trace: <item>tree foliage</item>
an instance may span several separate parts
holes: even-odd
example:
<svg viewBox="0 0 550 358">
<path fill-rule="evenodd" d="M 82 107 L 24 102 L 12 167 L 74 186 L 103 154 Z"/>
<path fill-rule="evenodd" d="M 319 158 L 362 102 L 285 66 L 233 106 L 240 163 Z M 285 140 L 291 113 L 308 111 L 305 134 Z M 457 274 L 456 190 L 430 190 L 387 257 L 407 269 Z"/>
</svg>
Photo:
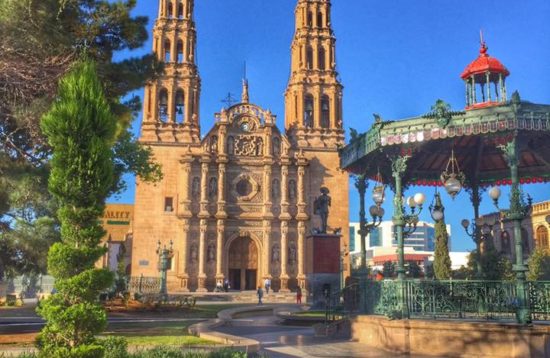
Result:
<svg viewBox="0 0 550 358">
<path fill-rule="evenodd" d="M 423 275 L 423 271 L 421 267 L 415 262 L 410 262 L 408 265 L 407 272 L 407 276 L 411 278 L 421 278 Z"/>
<path fill-rule="evenodd" d="M 541 280 L 550 280 L 550 252 L 548 249 L 537 247 L 533 252 L 529 258 L 528 265 L 527 279 L 532 281 Z"/>
<path fill-rule="evenodd" d="M 112 187 L 114 175 L 112 147 L 116 139 L 117 121 L 103 93 L 102 85 L 96 74 L 96 67 L 91 61 L 79 64 L 60 82 L 58 99 L 42 120 L 42 128 L 53 150 L 48 188 L 59 203 L 58 215 L 61 225 L 61 241 L 52 245 L 48 254 L 48 271 L 55 277 L 57 293 L 42 303 L 37 311 L 47 322 L 38 339 L 41 355 L 45 357 L 103 357 L 103 348 L 94 337 L 105 328 L 107 323 L 105 311 L 97 301 L 98 295 L 112 284 L 112 273 L 105 269 L 96 269 L 94 264 L 106 252 L 99 244 L 104 232 L 98 220 L 104 209 L 104 202 Z"/>
<path fill-rule="evenodd" d="M 385 278 L 391 278 L 395 276 L 396 274 L 396 270 L 395 263 L 394 263 L 390 261 L 387 261 L 383 263 L 383 268 L 382 273 Z"/>
<path fill-rule="evenodd" d="M 49 195 L 45 179 L 48 175 L 51 149 L 40 126 L 40 119 L 56 98 L 58 80 L 74 67 L 83 53 L 96 62 L 98 75 L 103 86 L 110 111 L 116 115 L 116 143 L 112 148 L 115 167 L 110 193 L 119 192 L 125 188 L 122 178 L 125 173 L 136 173 L 143 181 L 155 181 L 161 178 L 160 166 L 153 162 L 150 150 L 138 144 L 130 131 L 130 124 L 140 106 L 139 98 L 129 95 L 163 70 L 152 55 L 131 58 L 118 62 L 113 61 L 113 55 L 120 50 L 131 50 L 142 46 L 147 37 L 146 18 L 130 16 L 137 0 L 0 0 L 0 102 L 0 249 L 0 275 L 22 273 L 34 270 L 45 271 L 44 260 L 39 260 L 37 265 L 32 265 L 35 253 L 26 249 L 48 246 L 60 238 L 51 236 L 29 235 L 31 229 L 39 233 L 45 229 L 44 222 L 50 222 L 49 230 L 56 231 L 57 225 L 55 202 Z M 35 198 L 22 205 L 20 198 Z"/>
<path fill-rule="evenodd" d="M 435 223 L 435 234 L 436 238 L 434 258 L 434 263 L 433 265 L 435 278 L 439 280 L 446 280 L 450 279 L 452 275 L 451 262 L 448 243 L 449 242 L 447 230 L 444 218 L 443 218 Z M 440 196 L 437 193 L 436 200 L 436 205 L 438 205 L 442 208 Z"/>
</svg>

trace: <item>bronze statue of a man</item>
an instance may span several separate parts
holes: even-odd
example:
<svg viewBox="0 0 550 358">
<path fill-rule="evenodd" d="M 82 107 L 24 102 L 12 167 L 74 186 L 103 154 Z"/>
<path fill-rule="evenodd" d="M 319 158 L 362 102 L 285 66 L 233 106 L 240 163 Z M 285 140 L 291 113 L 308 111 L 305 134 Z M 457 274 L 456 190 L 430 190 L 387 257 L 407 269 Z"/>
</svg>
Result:
<svg viewBox="0 0 550 358">
<path fill-rule="evenodd" d="M 320 233 L 326 234 L 327 232 L 328 224 L 329 208 L 331 205 L 331 197 L 327 194 L 329 194 L 329 189 L 325 187 L 320 188 L 321 195 L 315 199 L 314 206 L 314 214 L 315 214 L 321 217 L 321 224 Z"/>
</svg>

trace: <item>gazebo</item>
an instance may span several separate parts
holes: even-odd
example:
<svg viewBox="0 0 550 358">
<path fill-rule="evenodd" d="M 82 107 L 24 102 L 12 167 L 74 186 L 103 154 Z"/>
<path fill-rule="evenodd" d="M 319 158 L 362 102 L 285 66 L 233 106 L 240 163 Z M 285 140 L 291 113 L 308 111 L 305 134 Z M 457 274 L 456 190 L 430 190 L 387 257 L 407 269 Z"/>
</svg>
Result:
<svg viewBox="0 0 550 358">
<path fill-rule="evenodd" d="M 383 185 L 389 185 L 394 192 L 393 205 L 394 211 L 392 219 L 396 228 L 399 260 L 397 283 L 401 282 L 401 286 L 396 291 L 396 304 L 403 317 L 409 317 L 411 306 L 406 297 L 412 290 L 405 285 L 405 269 L 403 263 L 403 231 L 413 230 L 418 220 L 418 212 L 414 209 L 422 206 L 424 199 L 421 194 L 407 200 L 412 209 L 410 214 L 406 214 L 402 196 L 403 188 L 411 185 L 430 186 L 441 186 L 453 197 L 463 188 L 469 192 L 473 206 L 475 217 L 479 218 L 480 191 L 487 187 L 493 187 L 489 193 L 496 203 L 500 194 L 499 185 L 511 185 L 511 196 L 510 207 L 505 219 L 514 222 L 514 237 L 521 238 L 521 220 L 529 214 L 530 198 L 525 198 L 521 190 L 521 184 L 550 182 L 550 105 L 536 104 L 521 99 L 518 92 L 514 92 L 509 100 L 506 91 L 506 77 L 510 74 L 507 68 L 497 59 L 489 55 L 487 45 L 482 41 L 479 56 L 460 74 L 466 88 L 466 105 L 464 110 L 452 111 L 445 102 L 438 100 L 428 114 L 400 120 L 385 120 L 375 114 L 375 122 L 367 132 L 352 138 L 350 144 L 340 150 L 341 168 L 359 177 L 357 187 L 359 191 L 361 208 L 360 216 L 361 226 L 360 234 L 362 243 L 373 224 L 368 225 L 365 215 L 365 181 L 370 179 L 377 182 L 374 191 L 375 205 L 369 209 L 375 223 L 380 220 Z M 521 240 L 515 240 L 515 264 L 513 268 L 516 274 L 513 296 L 519 323 L 527 323 L 531 321 L 528 286 L 525 279 L 526 266 L 523 261 Z M 479 253 L 481 238 L 480 227 L 475 225 L 476 242 Z"/>
</svg>

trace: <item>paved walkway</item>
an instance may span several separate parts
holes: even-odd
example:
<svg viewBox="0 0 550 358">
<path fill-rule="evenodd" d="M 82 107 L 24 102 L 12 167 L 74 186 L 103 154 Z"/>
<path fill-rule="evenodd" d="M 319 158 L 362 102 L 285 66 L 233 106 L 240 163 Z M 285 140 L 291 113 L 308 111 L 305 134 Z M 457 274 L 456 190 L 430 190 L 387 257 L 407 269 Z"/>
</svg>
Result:
<svg viewBox="0 0 550 358">
<path fill-rule="evenodd" d="M 397 355 L 367 347 L 362 344 L 341 339 L 330 339 L 314 336 L 312 327 L 304 327 L 284 326 L 277 323 L 278 319 L 271 314 L 260 314 L 246 318 L 230 320 L 225 326 L 217 327 L 215 331 L 248 338 L 261 342 L 262 346 L 261 353 L 265 353 L 271 358 L 301 357 L 305 358 L 322 357 L 340 358 L 353 357 L 393 357 Z"/>
</svg>

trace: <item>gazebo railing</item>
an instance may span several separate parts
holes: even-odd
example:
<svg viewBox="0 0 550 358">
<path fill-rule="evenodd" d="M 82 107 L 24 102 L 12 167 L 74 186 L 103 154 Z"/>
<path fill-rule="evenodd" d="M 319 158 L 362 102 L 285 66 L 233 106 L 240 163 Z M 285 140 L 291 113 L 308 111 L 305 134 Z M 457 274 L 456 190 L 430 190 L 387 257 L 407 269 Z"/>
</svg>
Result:
<svg viewBox="0 0 550 358">
<path fill-rule="evenodd" d="M 367 281 L 363 293 L 365 297 L 363 311 L 368 314 L 377 314 L 397 318 L 401 315 L 400 304 L 400 298 L 403 293 L 410 318 L 452 318 L 461 319 L 512 320 L 516 318 L 517 301 L 515 281 L 507 281 L 450 280 L 446 281 L 428 280 L 385 280 L 383 281 Z M 531 311 L 534 320 L 550 320 L 550 282 L 546 281 L 528 282 Z"/>
</svg>

